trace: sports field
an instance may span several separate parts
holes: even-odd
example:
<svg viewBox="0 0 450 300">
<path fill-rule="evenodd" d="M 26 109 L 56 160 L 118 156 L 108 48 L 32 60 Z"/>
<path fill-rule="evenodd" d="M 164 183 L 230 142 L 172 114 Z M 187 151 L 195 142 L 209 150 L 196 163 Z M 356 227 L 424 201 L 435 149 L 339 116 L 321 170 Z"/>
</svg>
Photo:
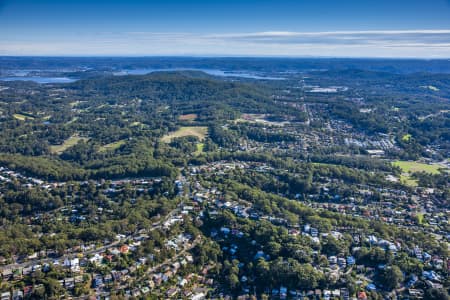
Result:
<svg viewBox="0 0 450 300">
<path fill-rule="evenodd" d="M 401 168 L 402 172 L 409 173 L 420 172 L 424 172 L 432 174 L 439 174 L 439 168 L 442 166 L 432 164 L 428 164 L 411 161 L 394 161 L 392 164 Z"/>
</svg>

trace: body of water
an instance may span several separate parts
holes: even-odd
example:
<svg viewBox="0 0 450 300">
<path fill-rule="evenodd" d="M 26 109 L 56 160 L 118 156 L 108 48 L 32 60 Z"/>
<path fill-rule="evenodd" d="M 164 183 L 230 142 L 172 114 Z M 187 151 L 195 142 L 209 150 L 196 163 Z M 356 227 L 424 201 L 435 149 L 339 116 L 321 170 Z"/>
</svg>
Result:
<svg viewBox="0 0 450 300">
<path fill-rule="evenodd" d="M 148 74 L 154 72 L 187 71 L 200 71 L 206 73 L 210 75 L 222 77 L 235 77 L 252 79 L 261 80 L 284 80 L 285 78 L 281 77 L 277 77 L 265 76 L 261 74 L 247 72 L 245 71 L 225 71 L 217 69 L 206 69 L 184 68 L 153 69 L 147 69 L 146 68 L 142 69 L 122 70 L 112 74 L 116 76 L 131 75 L 141 75 Z M 32 81 L 40 84 L 57 83 L 70 83 L 77 80 L 66 77 L 38 76 L 30 76 L 26 75 L 27 70 L 22 72 L 18 71 L 17 72 L 8 76 L 0 77 L 0 81 Z"/>
<path fill-rule="evenodd" d="M 75 81 L 77 80 L 65 77 L 50 77 L 30 76 L 11 76 L 9 77 L 0 77 L 0 81 L 31 81 L 42 84 L 51 83 L 70 83 Z"/>
<path fill-rule="evenodd" d="M 285 78 L 280 77 L 276 77 L 264 76 L 252 73 L 247 72 L 231 71 L 225 71 L 217 69 L 207 69 L 185 68 L 170 68 L 166 69 L 144 69 L 122 70 L 113 74 L 117 76 L 126 75 L 143 75 L 148 74 L 153 72 L 157 72 L 184 71 L 200 71 L 214 76 L 229 77 L 236 77 L 252 79 L 263 80 L 284 80 Z"/>
</svg>

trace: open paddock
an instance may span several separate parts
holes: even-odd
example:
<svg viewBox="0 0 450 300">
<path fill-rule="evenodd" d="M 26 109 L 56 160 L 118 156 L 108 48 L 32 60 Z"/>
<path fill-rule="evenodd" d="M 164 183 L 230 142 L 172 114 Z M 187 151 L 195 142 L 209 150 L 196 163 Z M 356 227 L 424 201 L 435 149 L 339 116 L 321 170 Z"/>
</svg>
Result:
<svg viewBox="0 0 450 300">
<path fill-rule="evenodd" d="M 52 154 L 56 154 L 58 155 L 62 153 L 69 148 L 75 145 L 80 141 L 82 140 L 84 141 L 88 141 L 89 139 L 85 137 L 81 137 L 77 135 L 74 135 L 64 141 L 63 144 L 59 145 L 51 145 L 50 147 L 50 151 Z"/>
<path fill-rule="evenodd" d="M 126 143 L 126 140 L 121 140 L 108 144 L 104 145 L 99 148 L 99 152 L 102 152 L 113 151 L 119 148 Z"/>
<path fill-rule="evenodd" d="M 423 172 L 429 173 L 432 174 L 438 174 L 440 173 L 439 169 L 442 167 L 439 165 L 433 164 L 429 164 L 412 161 L 394 161 L 392 164 L 401 168 L 402 172 L 406 173 Z"/>
<path fill-rule="evenodd" d="M 195 121 L 198 117 L 198 115 L 196 114 L 184 114 L 186 115 L 182 115 L 177 118 L 181 121 Z"/>
<path fill-rule="evenodd" d="M 184 127 L 180 127 L 177 131 L 171 132 L 161 138 L 161 141 L 168 143 L 173 139 L 175 138 L 189 136 L 193 136 L 197 137 L 200 141 L 204 140 L 208 132 L 208 128 L 205 126 L 186 126 Z"/>
</svg>

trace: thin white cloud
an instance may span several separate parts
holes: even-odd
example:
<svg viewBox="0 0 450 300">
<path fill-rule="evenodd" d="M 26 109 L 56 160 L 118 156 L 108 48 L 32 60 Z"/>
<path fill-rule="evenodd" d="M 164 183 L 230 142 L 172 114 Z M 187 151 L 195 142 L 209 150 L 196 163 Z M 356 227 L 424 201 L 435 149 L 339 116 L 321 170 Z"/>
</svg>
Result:
<svg viewBox="0 0 450 300">
<path fill-rule="evenodd" d="M 246 34 L 236 34 L 212 35 L 210 38 L 234 40 L 258 43 L 272 43 L 285 44 L 289 43 L 296 44 L 317 44 L 350 45 L 362 45 L 366 44 L 377 45 L 392 45 L 401 46 L 404 44 L 417 44 L 435 46 L 440 44 L 444 45 L 450 41 L 450 30 L 408 30 L 400 31 L 347 31 L 313 32 L 262 32 Z"/>
<path fill-rule="evenodd" d="M 209 36 L 221 37 L 241 37 L 264 36 L 299 36 L 304 35 L 308 36 L 333 35 L 347 35 L 364 34 L 368 35 L 375 34 L 383 34 L 387 35 L 406 34 L 450 34 L 450 29 L 440 29 L 436 30 L 378 30 L 356 31 L 333 31 L 311 32 L 302 32 L 280 31 L 269 31 L 252 33 L 224 34 L 211 35 Z"/>
<path fill-rule="evenodd" d="M 18 37 L 13 40 L 8 40 L 0 36 L 0 55 L 204 55 L 287 56 L 332 56 L 355 57 L 397 57 L 450 58 L 450 30 L 442 29 L 440 30 L 408 30 L 346 31 L 306 32 L 274 31 L 250 33 L 210 34 L 144 32 L 106 33 L 98 33 L 90 35 L 67 36 L 62 40 L 41 40 L 37 42 Z"/>
</svg>

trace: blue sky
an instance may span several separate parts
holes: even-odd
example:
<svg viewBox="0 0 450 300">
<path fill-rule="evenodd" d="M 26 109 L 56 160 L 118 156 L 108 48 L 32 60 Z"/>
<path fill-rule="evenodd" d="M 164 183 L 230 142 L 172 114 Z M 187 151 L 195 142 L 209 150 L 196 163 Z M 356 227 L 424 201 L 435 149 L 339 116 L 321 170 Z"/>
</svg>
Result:
<svg viewBox="0 0 450 300">
<path fill-rule="evenodd" d="M 76 0 L 0 0 L 0 55 L 113 55 L 136 56 L 157 55 L 242 56 L 310 56 L 359 57 L 450 57 L 450 0 L 429 0 L 425 1 L 411 0 L 277 0 L 190 0 L 126 1 Z"/>
</svg>

